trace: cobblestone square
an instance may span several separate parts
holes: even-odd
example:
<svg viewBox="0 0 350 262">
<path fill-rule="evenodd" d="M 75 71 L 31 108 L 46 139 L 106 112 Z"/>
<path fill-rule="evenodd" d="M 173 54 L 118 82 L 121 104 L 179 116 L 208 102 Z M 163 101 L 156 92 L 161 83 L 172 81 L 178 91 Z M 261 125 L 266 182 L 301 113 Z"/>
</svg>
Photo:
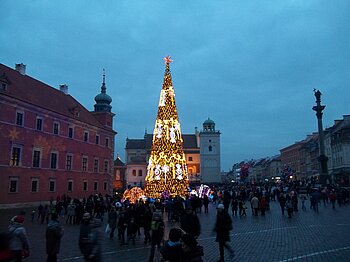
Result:
<svg viewBox="0 0 350 262">
<path fill-rule="evenodd" d="M 248 208 L 247 217 L 233 217 L 233 227 L 230 245 L 235 249 L 235 257 L 230 259 L 227 253 L 226 261 L 269 261 L 274 262 L 297 261 L 338 261 L 350 261 L 350 206 L 337 207 L 333 211 L 330 205 L 325 206 L 321 203 L 318 214 L 309 208 L 305 211 L 301 210 L 293 214 L 292 218 L 282 216 L 278 202 L 271 202 L 270 209 L 265 216 L 253 216 Z M 143 244 L 143 234 L 137 239 L 135 245 L 120 246 L 117 239 L 110 240 L 105 236 L 103 240 L 103 261 L 107 262 L 118 261 L 148 261 L 150 247 Z M 215 241 L 215 235 L 213 231 L 215 220 L 216 210 L 214 205 L 210 203 L 209 214 L 200 213 L 198 216 L 201 222 L 202 232 L 199 238 L 199 244 L 204 247 L 204 261 L 217 261 L 219 257 L 218 245 Z M 36 221 L 30 222 L 30 209 L 27 209 L 25 225 L 31 244 L 31 256 L 24 261 L 31 262 L 40 262 L 46 260 L 45 247 L 45 226 Z M 61 244 L 61 251 L 59 255 L 59 261 L 84 261 L 78 247 L 78 239 L 79 225 L 67 225 L 62 217 L 61 222 L 65 231 Z M 0 220 L 1 230 L 5 230 L 11 217 L 17 214 L 19 210 L 1 210 L 2 215 Z M 169 229 L 179 224 L 168 222 L 164 213 L 166 225 L 165 238 L 167 239 Z M 100 229 L 104 230 L 106 221 Z"/>
</svg>

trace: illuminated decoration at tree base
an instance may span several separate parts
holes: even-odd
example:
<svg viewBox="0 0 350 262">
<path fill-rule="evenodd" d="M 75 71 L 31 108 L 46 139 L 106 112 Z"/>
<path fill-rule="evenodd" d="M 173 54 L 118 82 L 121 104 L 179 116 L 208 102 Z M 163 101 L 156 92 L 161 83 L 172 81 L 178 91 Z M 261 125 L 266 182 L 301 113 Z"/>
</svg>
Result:
<svg viewBox="0 0 350 262">
<path fill-rule="evenodd" d="M 175 93 L 172 83 L 172 79 L 169 66 L 172 61 L 169 56 L 164 58 L 166 66 L 163 83 L 158 106 L 158 112 L 153 134 L 152 146 L 147 169 L 147 175 L 145 179 L 145 195 L 151 198 L 160 198 L 165 191 L 167 191 L 171 197 L 178 196 L 184 197 L 188 195 L 188 174 L 185 156 L 183 150 L 183 140 L 182 140 L 180 124 L 178 117 L 177 109 L 175 103 Z"/>
<path fill-rule="evenodd" d="M 134 187 L 129 190 L 126 190 L 123 195 L 123 200 L 126 201 L 126 200 L 133 204 L 134 203 L 136 203 L 139 199 L 145 200 L 145 195 L 143 190 L 142 189 L 138 187 Z"/>
<path fill-rule="evenodd" d="M 207 195 L 209 198 L 211 191 L 211 190 L 209 186 L 202 184 L 201 185 L 198 189 L 198 194 L 200 198 L 204 198 L 204 195 Z"/>
</svg>

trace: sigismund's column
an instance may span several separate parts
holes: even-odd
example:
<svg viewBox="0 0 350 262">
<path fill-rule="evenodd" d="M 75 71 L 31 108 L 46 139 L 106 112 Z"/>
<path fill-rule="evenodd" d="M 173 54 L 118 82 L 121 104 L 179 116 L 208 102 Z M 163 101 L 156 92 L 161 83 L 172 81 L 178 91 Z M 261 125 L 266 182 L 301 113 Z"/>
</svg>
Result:
<svg viewBox="0 0 350 262">
<path fill-rule="evenodd" d="M 314 88 L 314 94 L 316 98 L 316 106 L 313 106 L 312 110 L 316 111 L 316 114 L 318 122 L 319 151 L 319 155 L 318 159 L 320 163 L 320 182 L 322 185 L 326 185 L 330 183 L 330 178 L 328 174 L 328 168 L 327 166 L 328 158 L 325 154 L 324 137 L 323 129 L 322 118 L 323 113 L 321 112 L 325 109 L 325 105 L 321 105 L 321 93 L 318 89 L 317 92 Z"/>
</svg>

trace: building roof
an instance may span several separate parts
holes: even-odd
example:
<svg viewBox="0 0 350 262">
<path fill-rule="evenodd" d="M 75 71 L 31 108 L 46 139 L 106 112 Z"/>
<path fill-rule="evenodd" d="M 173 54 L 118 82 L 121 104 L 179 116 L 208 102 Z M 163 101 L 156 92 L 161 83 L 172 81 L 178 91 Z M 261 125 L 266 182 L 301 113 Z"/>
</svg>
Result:
<svg viewBox="0 0 350 262">
<path fill-rule="evenodd" d="M 145 137 L 142 139 L 129 139 L 129 137 L 126 141 L 126 149 L 137 149 L 150 150 L 152 145 L 153 134 L 145 134 Z M 186 149 L 194 149 L 198 148 L 196 136 L 195 134 L 182 134 L 183 142 L 183 148 Z"/>
<path fill-rule="evenodd" d="M 41 108 L 81 121 L 90 125 L 105 129 L 110 130 L 104 126 L 83 106 L 75 99 L 72 96 L 46 84 L 27 75 L 23 75 L 19 72 L 0 63 L 0 76 L 7 79 L 9 82 L 7 90 L 0 90 L 0 94 L 31 104 L 37 107 Z"/>
<path fill-rule="evenodd" d="M 125 165 L 124 161 L 123 163 L 119 156 L 115 159 L 114 164 L 114 166 L 120 167 L 124 167 Z"/>
</svg>

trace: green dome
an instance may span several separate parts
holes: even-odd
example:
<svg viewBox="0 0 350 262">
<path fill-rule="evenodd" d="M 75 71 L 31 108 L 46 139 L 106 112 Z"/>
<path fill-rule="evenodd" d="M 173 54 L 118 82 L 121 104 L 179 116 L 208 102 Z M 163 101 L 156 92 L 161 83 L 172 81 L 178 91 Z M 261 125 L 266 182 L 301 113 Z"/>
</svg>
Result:
<svg viewBox="0 0 350 262">
<path fill-rule="evenodd" d="M 204 122 L 203 124 L 210 125 L 211 124 L 215 124 L 215 122 L 209 118 L 205 121 Z"/>
<path fill-rule="evenodd" d="M 96 94 L 95 99 L 96 103 L 101 104 L 110 104 L 112 101 L 111 97 L 105 93 L 101 93 L 97 95 Z"/>
</svg>

